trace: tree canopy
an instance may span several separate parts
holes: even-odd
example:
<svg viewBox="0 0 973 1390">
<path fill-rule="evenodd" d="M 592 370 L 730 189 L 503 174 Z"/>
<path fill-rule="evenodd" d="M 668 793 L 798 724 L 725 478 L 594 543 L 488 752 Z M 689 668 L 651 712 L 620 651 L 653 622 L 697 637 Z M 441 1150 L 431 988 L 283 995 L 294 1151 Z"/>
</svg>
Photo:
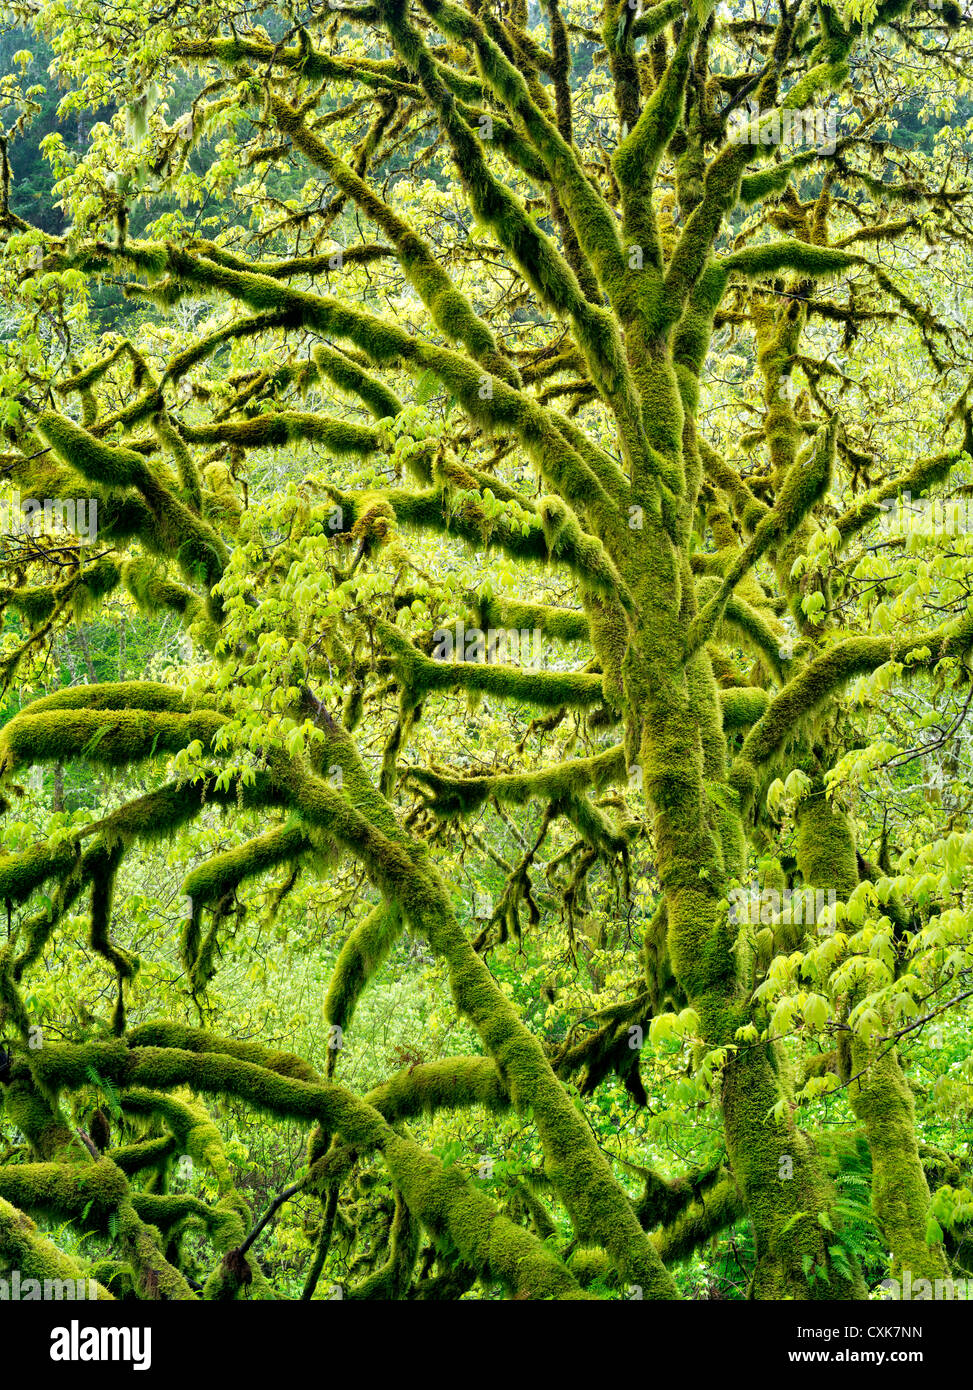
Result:
<svg viewBox="0 0 973 1390">
<path fill-rule="evenodd" d="M 0 1000 L 0 1259 L 40 1280 L 68 1267 L 113 1299 L 763 1299 L 864 1299 L 881 1280 L 973 1278 L 971 748 L 973 401 L 970 20 L 954 0 L 814 3 L 382 0 L 324 6 L 13 0 L 0 98 L 0 197 L 3 685 Z"/>
</svg>

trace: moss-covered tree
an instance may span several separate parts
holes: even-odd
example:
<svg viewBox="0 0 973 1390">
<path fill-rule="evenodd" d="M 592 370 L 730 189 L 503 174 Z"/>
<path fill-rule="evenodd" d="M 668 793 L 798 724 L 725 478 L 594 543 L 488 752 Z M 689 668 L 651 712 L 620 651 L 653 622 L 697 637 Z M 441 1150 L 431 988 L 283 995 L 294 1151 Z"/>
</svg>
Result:
<svg viewBox="0 0 973 1390">
<path fill-rule="evenodd" d="M 114 106 L 82 152 L 47 137 L 70 230 L 52 237 L 21 215 L 3 158 L 4 282 L 23 308 L 19 337 L 5 345 L 5 473 L 23 498 L 95 499 L 97 542 L 8 543 L 6 686 L 36 670 L 75 619 L 116 595 L 181 624 L 193 645 L 196 678 L 77 683 L 24 703 L 0 734 L 8 808 L 27 769 L 70 765 L 147 776 L 150 787 L 92 823 L 0 859 L 11 930 L 0 960 L 4 1116 L 24 1143 L 0 1170 L 2 1202 L 112 1236 L 99 1278 L 111 1293 L 174 1299 L 275 1296 L 250 1250 L 258 1235 L 202 1096 L 305 1125 L 309 1155 L 296 1188 L 321 1200 L 306 1297 L 312 1297 L 363 1162 L 381 1156 L 395 1193 L 361 1298 L 450 1297 L 492 1281 L 519 1298 L 585 1298 L 592 1278 L 654 1300 L 677 1296 L 670 1264 L 743 1215 L 754 1231 L 753 1298 L 861 1298 L 866 1283 L 842 1233 L 831 1136 L 804 1126 L 802 1100 L 843 1089 L 868 1150 L 874 1214 L 895 1270 L 934 1280 L 948 1271 L 896 1043 L 971 971 L 962 816 L 925 846 L 929 874 L 955 873 L 911 907 L 902 866 L 862 854 L 861 825 L 839 796 L 855 745 L 845 721 L 849 685 L 871 709 L 892 681 L 962 693 L 973 634 L 962 555 L 942 554 L 925 591 L 871 571 L 874 531 L 901 498 L 920 499 L 968 482 L 972 442 L 966 330 L 944 314 L 932 246 L 965 256 L 969 198 L 959 138 L 949 168 L 894 147 L 895 57 L 907 52 L 928 84 L 952 73 L 964 16 L 890 0 L 859 11 L 783 2 L 765 19 L 746 8 L 669 0 L 647 7 L 436 1 L 275 8 L 273 22 L 208 4 L 105 11 L 86 3 L 23 7 L 52 44 L 73 106 Z M 350 858 L 365 871 L 369 907 L 348 935 L 324 999 L 326 1067 L 174 1017 L 130 1026 L 126 1011 L 140 962 L 112 936 L 115 887 L 133 849 L 174 835 L 221 807 L 255 833 L 196 862 L 185 879 L 184 972 L 202 1010 L 240 887 L 265 874 L 327 876 Z M 525 1021 L 492 974 L 488 956 L 549 919 L 532 876 L 545 838 L 568 829 L 555 896 L 573 933 L 596 868 L 627 871 L 634 844 L 650 847 L 654 909 L 615 1003 L 556 1047 Z M 573 1096 L 615 1075 L 644 1103 L 642 1042 L 689 1037 L 697 1080 L 721 1116 L 724 1150 L 709 1168 L 672 1179 L 643 1168 L 641 1199 L 592 1133 Z M 342 1042 L 359 1000 L 405 929 L 446 963 L 455 1008 L 479 1036 L 480 1054 L 416 1063 L 363 1096 L 342 1080 Z M 544 1154 L 540 1186 L 498 1204 L 410 1135 L 410 1118 L 474 1106 L 531 1121 Z M 110 1037 L 33 1044 L 25 986 L 84 900 L 91 946 L 117 980 Z M 519 837 L 519 863 L 491 849 L 504 886 L 473 932 L 459 917 L 439 853 L 487 815 Z M 881 436 L 880 381 L 855 381 L 837 353 L 898 336 L 910 345 L 917 391 L 939 416 L 889 440 Z M 839 933 L 779 912 L 741 922 L 733 895 L 759 862 L 764 887 L 833 892 Z M 126 338 L 84 341 L 85 293 L 108 280 L 145 308 Z M 504 708 L 533 714 L 512 758 L 464 757 L 465 729 Z M 178 1152 L 213 1170 L 218 1193 L 210 1203 L 166 1190 Z M 837 114 L 836 138 L 784 146 L 773 136 L 806 112 Z M 77 1125 L 71 1107 L 96 1084 L 117 1100 L 118 1124 Z M 216 1255 L 205 1283 L 183 1268 L 180 1233 L 202 1229 Z M 808 1075 L 796 1076 L 785 1034 L 830 1038 Z M 57 1257 L 14 1216 L 4 1225 L 40 1265 Z M 165 196 L 168 209 L 136 240 L 128 214 Z M 869 587 L 902 600 L 892 620 L 873 622 Z M 554 1248 L 550 1211 L 566 1212 L 576 1250 Z M 555 656 L 538 669 L 517 637 L 530 632 Z M 538 836 L 517 829 L 526 805 L 540 809 Z"/>
</svg>

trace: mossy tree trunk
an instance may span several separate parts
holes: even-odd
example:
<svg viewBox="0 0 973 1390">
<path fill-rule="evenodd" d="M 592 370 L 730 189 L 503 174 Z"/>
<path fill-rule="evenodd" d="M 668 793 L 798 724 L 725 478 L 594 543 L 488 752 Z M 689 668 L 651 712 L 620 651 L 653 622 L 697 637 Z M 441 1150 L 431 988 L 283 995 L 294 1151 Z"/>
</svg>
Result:
<svg viewBox="0 0 973 1390">
<path fill-rule="evenodd" d="M 89 682 L 28 703 L 0 734 L 0 775 L 35 766 L 131 769 L 169 759 L 167 781 L 89 826 L 3 858 L 0 895 L 21 913 L 0 961 L 0 1021 L 16 1039 L 4 1109 L 33 1152 L 16 1177 L 23 1205 L 43 1208 L 53 1162 L 79 1166 L 83 1187 L 109 1176 L 127 1255 L 145 1296 L 190 1297 L 174 1232 L 198 1218 L 221 1256 L 202 1296 L 267 1295 L 217 1126 L 172 1091 L 225 1095 L 310 1128 L 306 1186 L 324 1205 L 312 1290 L 328 1252 L 341 1188 L 363 1155 L 384 1162 L 393 1188 L 386 1258 L 352 1296 L 426 1296 L 416 1265 L 442 1259 L 441 1287 L 498 1282 L 514 1297 L 585 1297 L 535 1204 L 498 1204 L 395 1127 L 405 1117 L 471 1107 L 529 1115 L 543 1151 L 545 1178 L 574 1235 L 619 1284 L 659 1300 L 677 1295 L 669 1259 L 747 1212 L 757 1248 L 751 1295 L 765 1299 L 862 1296 L 860 1273 L 837 1270 L 829 1247 L 833 1194 L 814 1144 L 797 1124 L 785 1050 L 755 1023 L 754 945 L 729 914 L 730 892 L 772 837 L 764 794 L 787 762 L 816 765 L 824 721 L 847 683 L 909 655 L 914 672 L 970 654 L 973 614 L 960 605 L 912 632 L 840 636 L 831 593 L 801 585 L 801 561 L 811 543 L 849 544 L 889 500 L 943 481 L 973 443 L 968 392 L 946 422 L 963 440 L 884 479 L 874 499 L 848 502 L 860 460 L 828 389 L 833 370 L 807 352 L 808 325 L 900 315 L 928 335 L 929 316 L 865 250 L 921 231 L 869 170 L 869 119 L 834 147 L 788 156 L 730 131 L 745 99 L 778 117 L 841 91 L 866 26 L 827 8 L 725 22 L 712 5 L 604 3 L 601 41 L 619 128 L 610 156 L 572 109 L 571 33 L 554 2 L 546 6 L 546 46 L 526 32 L 527 9 L 384 0 L 267 34 L 206 17 L 145 29 L 144 69 L 206 71 L 198 102 L 172 126 L 133 88 L 127 135 L 139 156 L 114 183 L 80 172 L 64 193 L 80 224 L 67 238 L 42 235 L 2 201 L 9 283 L 58 298 L 107 275 L 162 312 L 190 297 L 223 313 L 175 346 L 152 326 L 39 380 L 31 359 L 7 426 L 11 475 L 24 495 L 98 499 L 100 554 L 77 547 L 56 571 L 43 556 L 3 594 L 28 635 L 3 658 L 7 684 L 93 605 L 116 593 L 182 624 L 206 668 L 202 682 L 100 681 L 86 646 Z M 325 999 L 326 1024 L 341 1033 L 406 925 L 445 962 L 456 1010 L 475 1028 L 484 1055 L 409 1069 L 362 1098 L 340 1083 L 337 1050 L 320 1076 L 305 1060 L 171 1021 L 129 1030 L 125 1013 L 139 962 L 112 939 L 116 886 L 130 847 L 184 830 L 213 805 L 265 819 L 266 829 L 197 865 L 187 878 L 182 960 L 194 1002 L 208 989 L 235 891 L 275 870 L 317 869 L 337 854 L 361 864 L 377 902 L 349 934 Z M 636 835 L 652 845 L 658 888 L 635 997 L 618 1000 L 578 1047 L 547 1047 L 514 1009 L 483 956 L 539 913 L 528 878 L 536 847 L 506 871 L 503 907 L 471 941 L 435 858 L 439 823 L 537 801 L 546 831 L 563 820 L 579 838 L 562 904 L 569 919 L 593 864 L 625 868 Z M 689 1007 L 715 1066 L 729 1168 L 708 1175 L 721 1197 L 706 1219 L 690 1185 L 649 1177 L 640 1209 L 565 1084 L 617 1072 L 637 1099 L 642 1085 L 626 1034 L 672 1005 Z M 940 1272 L 943 1258 L 923 1243 L 927 1200 L 908 1088 L 893 1050 L 871 1054 L 854 1042 L 849 1097 L 872 1148 L 875 1209 L 899 1267 Z M 441 660 L 425 619 L 459 600 L 408 546 L 424 535 L 516 564 L 523 584 L 462 596 L 476 620 L 564 642 L 584 659 L 543 671 L 493 658 Z M 90 893 L 90 946 L 117 981 L 112 1041 L 32 1045 L 23 985 L 85 891 Z M 429 707 L 456 694 L 536 712 L 519 769 L 487 773 L 404 762 Z M 206 161 L 215 187 L 231 179 L 257 230 L 205 240 L 174 214 L 157 237 L 129 235 L 129 204 L 148 175 L 178 194 L 188 155 Z M 715 331 L 753 333 L 762 472 L 709 439 L 701 400 Z M 849 895 L 859 883 L 853 829 L 815 787 L 797 810 L 798 864 L 805 883 Z M 91 1086 L 91 1072 L 122 1090 L 122 1111 L 157 1116 L 164 1143 L 99 1151 L 58 1116 L 56 1098 Z M 401 211 L 399 156 L 429 126 L 451 159 L 463 237 L 451 247 L 436 216 Z M 138 1185 L 183 1143 L 218 1177 L 219 1203 L 203 1207 Z M 264 450 L 328 463 L 262 514 L 243 479 Z M 295 162 L 308 177 L 311 202 L 274 224 L 240 173 Z M 84 39 L 129 84 L 131 37 L 91 5 Z M 938 173 L 906 196 L 962 241 L 965 188 L 944 195 Z M 410 297 L 422 327 L 389 312 L 369 273 L 376 266 Z M 569 715 L 585 736 L 549 761 L 538 738 Z M 852 274 L 892 313 L 829 300 Z M 868 29 L 905 23 L 909 5 L 885 0 Z M 353 222 L 378 238 L 333 250 L 331 236 Z M 561 587 L 552 603 L 524 597 L 540 573 Z M 797 369 L 808 379 L 799 410 L 791 386 Z M 524 305 L 533 335 L 516 347 Z M 374 778 L 362 749 L 382 750 Z M 858 194 L 878 204 L 856 221 Z"/>
<path fill-rule="evenodd" d="M 914 1279 L 943 1280 L 948 1273 L 941 1243 L 927 1244 L 926 1231 L 929 1218 L 930 1192 L 918 1150 L 913 1099 L 893 1042 L 883 1038 L 865 1040 L 853 1034 L 845 1050 L 844 1080 L 852 1110 L 865 1128 L 872 1163 L 872 1201 L 875 1215 L 892 1256 L 893 1277 L 899 1278 L 908 1269 Z M 807 885 L 833 890 L 842 901 L 849 897 L 860 880 L 853 828 L 848 816 L 831 805 L 819 780 L 797 810 L 798 866 Z"/>
</svg>

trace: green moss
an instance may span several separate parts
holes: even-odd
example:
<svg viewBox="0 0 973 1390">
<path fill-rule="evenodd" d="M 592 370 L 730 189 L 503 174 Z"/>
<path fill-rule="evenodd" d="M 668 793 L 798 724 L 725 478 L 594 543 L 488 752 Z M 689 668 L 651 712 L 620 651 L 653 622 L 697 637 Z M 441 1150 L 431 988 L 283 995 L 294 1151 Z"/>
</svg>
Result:
<svg viewBox="0 0 973 1390">
<path fill-rule="evenodd" d="M 131 1200 L 125 1200 L 118 1209 L 118 1240 L 135 1274 L 135 1281 L 142 1297 L 163 1301 L 194 1301 L 196 1296 L 181 1273 L 165 1259 L 160 1249 L 162 1238 L 158 1230 L 142 1221 Z"/>
<path fill-rule="evenodd" d="M 549 801 L 561 799 L 589 788 L 600 791 L 609 784 L 627 781 L 629 775 L 623 748 L 619 745 L 593 757 L 568 760 L 550 768 L 527 774 L 505 774 L 454 779 L 418 766 L 410 770 L 410 779 L 432 794 L 431 809 L 438 815 L 471 814 L 492 797 L 507 804 L 524 804 L 533 798 Z"/>
<path fill-rule="evenodd" d="M 739 687 L 720 690 L 719 699 L 723 717 L 723 727 L 726 732 L 752 727 L 767 710 L 770 700 L 767 692 L 760 687 Z"/>
<path fill-rule="evenodd" d="M 453 1057 L 430 1063 L 422 1063 L 400 1072 L 368 1093 L 365 1099 L 393 1123 L 403 1119 L 435 1114 L 441 1110 L 451 1110 L 478 1106 L 495 1113 L 504 1113 L 511 1108 L 510 1096 L 494 1063 L 489 1058 L 473 1057 Z"/>
<path fill-rule="evenodd" d="M 274 831 L 209 860 L 190 876 L 189 886 L 184 888 L 191 904 L 182 939 L 181 952 L 194 993 L 203 992 L 215 973 L 220 929 L 227 914 L 228 896 L 239 883 L 278 864 L 299 865 L 301 855 L 311 846 L 299 827 L 290 826 Z M 207 906 L 212 912 L 210 927 L 204 934 L 201 930 L 202 912 Z"/>
<path fill-rule="evenodd" d="M 404 923 L 396 904 L 382 903 L 375 907 L 349 935 L 333 968 L 324 1005 L 324 1015 L 329 1024 L 344 1028 L 350 1024 L 357 1003 L 368 982 L 379 970 L 401 933 Z"/>
<path fill-rule="evenodd" d="M 587 1247 L 579 1247 L 573 1251 L 567 1261 L 568 1267 L 583 1289 L 600 1280 L 604 1280 L 610 1270 L 610 1263 L 607 1255 L 603 1250 Z"/>
<path fill-rule="evenodd" d="M 932 487 L 948 478 L 951 471 L 965 457 L 965 451 L 947 451 L 921 460 L 899 477 L 872 491 L 840 515 L 834 522 L 844 543 L 883 513 L 882 503 L 898 498 L 907 493 L 914 498 L 926 495 Z"/>
<path fill-rule="evenodd" d="M 224 1251 L 239 1245 L 247 1235 L 238 1212 L 210 1206 L 197 1198 L 184 1194 L 158 1194 L 137 1192 L 132 1194 L 132 1204 L 141 1220 L 157 1229 L 167 1240 L 171 1240 L 189 1225 L 200 1227 L 211 1237 L 216 1250 Z"/>
<path fill-rule="evenodd" d="M 107 445 L 63 416 L 49 411 L 38 418 L 38 428 L 56 452 L 87 480 L 110 489 L 136 488 L 142 495 L 151 513 L 151 521 L 139 528 L 140 537 L 148 549 L 176 559 L 187 578 L 210 589 L 218 581 L 227 558 L 226 548 L 212 528 L 169 491 L 165 484 L 155 476 L 140 454 L 128 448 Z M 184 481 L 191 497 L 199 491 L 195 480 L 187 473 Z M 171 433 L 166 436 L 171 445 L 177 443 L 178 437 Z"/>
<path fill-rule="evenodd" d="M 344 1089 L 328 1083 L 299 1080 L 221 1051 L 191 1052 L 184 1048 L 115 1044 L 55 1045 L 38 1052 L 38 1067 L 47 1083 L 70 1087 L 86 1084 L 88 1068 L 94 1065 L 101 1076 L 121 1086 L 161 1091 L 189 1084 L 199 1091 L 238 1096 L 258 1111 L 319 1122 L 358 1148 L 380 1150 L 411 1212 L 434 1234 L 447 1236 L 463 1257 L 487 1278 L 498 1278 L 513 1291 L 529 1297 L 575 1297 L 580 1291 L 567 1270 L 536 1238 L 501 1216 L 487 1197 L 470 1187 L 455 1169 L 445 1170 L 436 1158 L 394 1132 L 379 1112 Z M 142 1274 L 151 1269 L 167 1297 L 192 1297 L 190 1290 L 180 1291 L 181 1275 L 165 1266 L 155 1241 L 132 1207 L 120 1211 L 125 1247 Z M 164 1035 L 173 1040 L 206 1041 L 237 1050 L 257 1046 L 219 1040 L 167 1023 Z"/>
<path fill-rule="evenodd" d="M 812 714 L 855 676 L 873 671 L 886 662 L 921 646 L 929 648 L 929 656 L 913 664 L 917 670 L 933 665 L 945 655 L 965 653 L 973 643 L 973 612 L 938 629 L 911 636 L 850 638 L 837 643 L 795 675 L 775 698 L 748 736 L 732 768 L 730 780 L 741 796 L 744 805 L 751 805 L 757 790 L 757 768 L 766 768 L 791 735 L 798 722 Z"/>
<path fill-rule="evenodd" d="M 566 642 L 586 641 L 589 636 L 589 624 L 586 612 L 536 603 L 525 603 L 505 597 L 499 599 L 490 592 L 482 592 L 477 598 L 477 617 L 481 628 L 486 631 L 490 629 L 539 630 L 549 637 Z"/>
<path fill-rule="evenodd" d="M 197 711 L 191 714 L 174 714 L 160 710 L 62 707 L 39 709 L 40 701 L 6 725 L 0 738 L 0 766 L 5 772 L 26 764 L 49 762 L 65 762 L 81 757 L 96 765 L 109 766 L 127 765 L 180 750 L 196 739 L 208 747 L 224 722 L 221 716 L 212 711 Z"/>
<path fill-rule="evenodd" d="M 378 420 L 394 417 L 402 410 L 402 402 L 377 376 L 366 371 L 344 354 L 324 344 L 317 344 L 312 352 L 313 359 L 321 374 L 327 377 L 341 389 L 360 398 Z"/>
<path fill-rule="evenodd" d="M 175 1048 L 196 1053 L 219 1052 L 257 1066 L 264 1067 L 280 1075 L 316 1083 L 321 1079 L 312 1066 L 297 1055 L 263 1047 L 258 1043 L 222 1037 L 177 1023 L 154 1022 L 141 1025 L 130 1032 L 127 1039 L 132 1047 Z"/>
<path fill-rule="evenodd" d="M 851 1048 L 851 1065 L 857 1078 L 849 1085 L 849 1102 L 857 1119 L 865 1125 L 872 1165 L 872 1202 L 876 1217 L 892 1256 L 891 1277 L 901 1277 L 904 1270 L 911 1270 L 913 1280 L 924 1278 L 932 1281 L 947 1278 L 949 1270 L 942 1243 L 926 1244 L 926 1232 L 930 1203 L 930 1191 L 917 1146 L 913 1097 L 894 1048 L 882 1052 L 881 1045 L 870 1047 L 853 1037 Z"/>
<path fill-rule="evenodd" d="M 69 1127 L 57 1104 L 56 1095 L 38 1084 L 26 1064 L 18 1061 L 13 1067 L 11 1079 L 4 1092 L 4 1110 L 7 1117 L 24 1136 L 33 1154 L 40 1160 L 77 1162 L 83 1152 L 79 1139 Z"/>
<path fill-rule="evenodd" d="M 297 778 L 291 783 L 303 814 L 350 846 L 354 845 L 383 891 L 400 903 L 407 920 L 427 937 L 433 950 L 446 956 L 456 1003 L 476 1027 L 508 1086 L 516 1108 L 531 1106 L 545 1151 L 547 1170 L 581 1235 L 606 1248 L 621 1275 L 653 1293 L 670 1296 L 675 1288 L 643 1235 L 627 1200 L 569 1098 L 556 1079 L 538 1041 L 526 1029 L 453 917 L 445 889 L 418 844 L 405 840 L 385 806 L 380 803 L 371 817 L 375 794 L 369 783 L 357 788 L 346 773 L 357 766 L 350 749 L 345 756 L 345 797 L 321 779 Z M 343 741 L 348 737 L 337 730 L 335 737 Z"/>
<path fill-rule="evenodd" d="M 383 645 L 394 654 L 399 679 L 415 701 L 422 701 L 430 692 L 460 688 L 517 700 L 540 707 L 593 706 L 600 703 L 603 691 L 602 678 L 584 673 L 533 671 L 500 664 L 469 661 L 438 661 L 427 657 L 411 644 L 392 624 L 378 619 L 376 631 Z"/>
<path fill-rule="evenodd" d="M 737 584 L 769 548 L 789 537 L 829 486 L 834 464 L 837 417 L 833 415 L 827 425 L 822 427 L 808 458 L 795 461 L 789 469 L 773 506 L 758 522 L 748 543 L 731 564 L 717 593 L 709 600 L 690 630 L 686 645 L 688 654 L 696 651 L 713 633 Z"/>
<path fill-rule="evenodd" d="M 160 1168 L 177 1153 L 178 1142 L 174 1134 L 155 1138 L 149 1138 L 131 1144 L 113 1148 L 107 1151 L 107 1156 L 125 1175 L 132 1175 L 148 1169 Z"/>
<path fill-rule="evenodd" d="M 105 1159 L 98 1163 L 31 1163 L 0 1166 L 0 1198 L 53 1222 L 60 1222 L 83 1213 L 95 1223 L 102 1224 L 127 1196 L 128 1186 L 123 1173 L 110 1161 Z"/>
<path fill-rule="evenodd" d="M 722 268 L 736 275 L 755 277 L 776 274 L 783 270 L 793 270 L 808 279 L 832 275 L 858 265 L 862 258 L 855 254 L 835 248 L 819 246 L 794 239 L 782 239 L 746 248 L 731 254 L 722 261 Z"/>
<path fill-rule="evenodd" d="M 818 780 L 798 805 L 796 812 L 797 842 L 796 846 L 798 865 L 807 886 L 825 888 L 836 892 L 839 898 L 846 899 L 858 883 L 858 867 L 851 825 L 848 817 L 833 807 L 826 797 L 822 783 Z"/>
<path fill-rule="evenodd" d="M 63 1289 L 63 1281 L 70 1280 L 76 1284 L 88 1277 L 84 1267 L 60 1251 L 54 1243 L 41 1233 L 30 1219 L 0 1196 L 0 1255 L 24 1277 L 39 1280 L 42 1285 L 51 1280 L 55 1289 Z M 97 1283 L 97 1298 L 101 1301 L 111 1301 L 113 1296 L 103 1284 Z"/>
<path fill-rule="evenodd" d="M 191 590 L 168 579 L 158 562 L 143 557 L 126 561 L 122 568 L 122 581 L 142 611 L 146 613 L 156 612 L 160 609 L 168 609 L 176 613 L 188 626 L 203 617 L 204 606 L 200 597 Z"/>
<path fill-rule="evenodd" d="M 720 1232 L 746 1216 L 746 1209 L 735 1181 L 732 1177 L 724 1177 L 706 1191 L 699 1199 L 688 1204 L 655 1235 L 655 1242 L 662 1258 L 668 1262 L 684 1259 Z"/>
<path fill-rule="evenodd" d="M 53 877 L 69 873 L 79 858 L 79 847 L 69 841 L 54 848 L 42 843 L 18 854 L 0 856 L 0 896 L 12 902 L 22 902 L 39 886 Z"/>
<path fill-rule="evenodd" d="M 917 1148 L 913 1099 L 895 1051 L 877 1040 L 870 1045 L 854 1034 L 850 1042 L 848 1097 L 853 1112 L 865 1128 L 871 1160 L 873 1209 L 892 1254 L 894 1276 L 909 1268 L 915 1278 L 943 1279 L 948 1272 L 942 1245 L 927 1245 L 925 1239 L 930 1193 Z M 807 885 L 833 889 L 842 900 L 848 897 L 860 879 L 851 823 L 846 815 L 830 806 L 819 783 L 797 808 L 797 863 Z"/>
<path fill-rule="evenodd" d="M 142 456 L 131 449 L 107 445 L 76 425 L 66 417 L 52 412 L 47 412 L 38 417 L 37 428 L 55 451 L 87 480 L 113 488 L 140 487 L 151 481 L 151 474 Z"/>
<path fill-rule="evenodd" d="M 387 1261 L 364 1280 L 348 1291 L 346 1297 L 353 1300 L 400 1300 L 406 1298 L 419 1251 L 420 1239 L 420 1226 L 412 1217 L 400 1191 L 396 1188 L 393 1218 L 389 1235 Z"/>
<path fill-rule="evenodd" d="M 451 338 L 464 342 L 473 357 L 490 372 L 513 384 L 519 384 L 519 374 L 498 348 L 496 338 L 486 322 L 475 313 L 467 296 L 456 287 L 434 257 L 428 245 L 376 192 L 373 188 L 305 126 L 303 116 L 279 97 L 271 96 L 271 108 L 279 127 L 288 134 L 299 149 L 327 173 L 394 242 L 400 264 L 439 328 Z"/>
<path fill-rule="evenodd" d="M 217 423 L 184 428 L 185 437 L 193 443 L 226 443 L 242 449 L 286 447 L 297 441 L 306 440 L 320 444 L 336 456 L 366 457 L 382 448 L 384 444 L 383 436 L 376 430 L 336 418 L 304 412 L 281 410 L 260 414 L 244 420 L 222 420 Z"/>
<path fill-rule="evenodd" d="M 6 591 L 0 596 L 3 602 L 23 614 L 33 627 L 49 618 L 57 606 L 57 598 L 55 593 L 50 587 L 24 587 L 19 589 Z"/>
</svg>

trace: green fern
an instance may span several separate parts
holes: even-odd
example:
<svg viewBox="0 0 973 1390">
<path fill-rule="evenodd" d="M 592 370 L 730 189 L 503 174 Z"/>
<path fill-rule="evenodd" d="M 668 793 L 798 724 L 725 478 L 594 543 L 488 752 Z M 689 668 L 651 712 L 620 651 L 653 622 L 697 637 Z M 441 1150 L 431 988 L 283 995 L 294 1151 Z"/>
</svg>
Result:
<svg viewBox="0 0 973 1390">
<path fill-rule="evenodd" d="M 829 1248 L 829 1254 L 839 1273 L 848 1274 L 852 1265 L 858 1263 L 868 1283 L 871 1275 L 885 1271 L 885 1242 L 871 1206 L 871 1172 L 866 1170 L 857 1151 L 844 1160 L 849 1165 L 841 1167 L 834 1178 L 838 1194 L 832 1208 L 836 1219 L 835 1243 Z"/>
<path fill-rule="evenodd" d="M 110 1113 L 116 1119 L 121 1118 L 122 1112 L 117 1090 L 109 1079 L 101 1077 L 94 1065 L 90 1064 L 86 1066 L 86 1074 L 92 1085 L 105 1095 Z"/>
</svg>

